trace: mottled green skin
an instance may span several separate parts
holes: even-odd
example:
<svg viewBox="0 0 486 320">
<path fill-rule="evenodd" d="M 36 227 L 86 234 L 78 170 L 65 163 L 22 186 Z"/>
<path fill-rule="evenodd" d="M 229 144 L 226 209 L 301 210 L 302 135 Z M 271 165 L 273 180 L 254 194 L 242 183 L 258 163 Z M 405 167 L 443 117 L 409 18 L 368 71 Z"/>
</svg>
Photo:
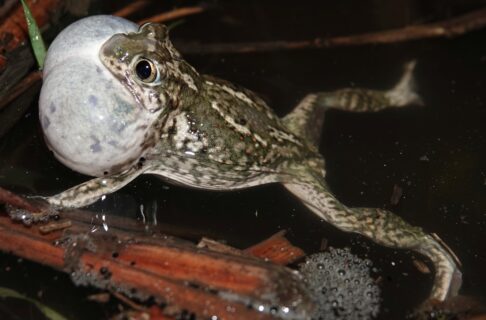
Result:
<svg viewBox="0 0 486 320">
<path fill-rule="evenodd" d="M 142 57 L 156 61 L 161 72 L 161 83 L 155 86 L 145 87 L 143 82 L 131 80 L 131 91 L 136 92 L 137 99 L 145 109 L 154 101 L 152 109 L 160 113 L 158 122 L 152 136 L 146 139 L 148 151 L 144 158 L 154 158 L 153 154 L 169 152 L 185 158 L 191 158 L 201 162 L 228 165 L 219 168 L 246 172 L 250 170 L 275 171 L 288 161 L 302 161 L 312 158 L 320 158 L 313 145 L 309 146 L 305 141 L 288 130 L 282 122 L 266 104 L 252 92 L 238 87 L 226 81 L 199 74 L 179 56 L 166 36 L 165 29 L 160 25 L 148 25 L 139 34 L 117 35 L 107 42 L 102 49 L 101 58 L 104 63 L 120 81 L 128 83 L 126 72 L 131 73 L 130 66 L 134 57 Z M 128 78 L 137 78 L 132 73 Z M 151 47 L 153 51 L 147 51 L 147 47 Z"/>
<path fill-rule="evenodd" d="M 147 24 L 137 33 L 114 35 L 101 49 L 100 60 L 134 97 L 136 106 L 158 115 L 144 141 L 144 154 L 133 166 L 134 159 L 130 159 L 109 171 L 120 173 L 92 180 L 46 199 L 51 203 L 63 207 L 80 207 L 95 201 L 105 194 L 116 191 L 143 173 L 155 174 L 173 183 L 196 188 L 218 190 L 229 190 L 276 182 L 281 183 L 311 210 L 326 221 L 345 231 L 360 233 L 383 245 L 414 250 L 428 256 L 434 264 L 437 273 L 431 297 L 441 300 L 456 292 L 460 283 L 460 275 L 453 254 L 438 239 L 407 223 L 392 213 L 382 209 L 364 208 L 349 208 L 337 200 L 330 191 L 325 181 L 324 159 L 317 151 L 316 145 L 319 140 L 325 109 L 338 108 L 349 111 L 360 112 L 378 111 L 388 107 L 401 107 L 421 101 L 411 89 L 413 64 L 409 64 L 400 82 L 392 90 L 382 91 L 348 89 L 310 94 L 286 117 L 279 119 L 269 107 L 253 93 L 222 80 L 198 74 L 176 51 L 169 40 L 164 25 Z M 141 58 L 151 60 L 159 74 L 153 82 L 147 83 L 138 78 L 134 67 Z"/>
</svg>

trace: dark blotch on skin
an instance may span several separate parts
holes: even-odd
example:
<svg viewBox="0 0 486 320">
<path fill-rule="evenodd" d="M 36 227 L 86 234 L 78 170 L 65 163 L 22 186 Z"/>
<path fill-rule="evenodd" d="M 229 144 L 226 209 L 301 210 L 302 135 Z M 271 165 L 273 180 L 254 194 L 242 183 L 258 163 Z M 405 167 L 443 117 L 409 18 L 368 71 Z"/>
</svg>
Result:
<svg viewBox="0 0 486 320">
<path fill-rule="evenodd" d="M 118 142 L 114 140 L 110 140 L 109 142 L 108 140 L 108 144 L 114 147 L 118 147 Z"/>
<path fill-rule="evenodd" d="M 56 109 L 57 109 L 55 104 L 52 102 L 49 107 L 49 111 L 52 113 L 55 113 Z"/>
<path fill-rule="evenodd" d="M 168 134 L 171 135 L 175 135 L 177 133 L 177 129 L 176 124 L 177 126 L 177 120 L 175 119 L 173 119 L 172 124 L 168 129 Z"/>
<path fill-rule="evenodd" d="M 44 114 L 42 124 L 44 129 L 47 129 L 50 125 L 50 119 L 46 116 Z"/>
<path fill-rule="evenodd" d="M 94 107 L 95 106 L 97 106 L 98 102 L 98 100 L 96 96 L 92 95 L 90 95 L 88 99 L 89 104 Z"/>
<path fill-rule="evenodd" d="M 93 144 L 90 147 L 91 151 L 94 153 L 98 153 L 102 151 L 102 149 L 99 142 L 97 142 Z"/>
<path fill-rule="evenodd" d="M 100 144 L 100 140 L 95 137 L 96 136 L 91 136 L 91 137 L 94 141 L 95 142 L 91 145 L 90 146 L 90 150 L 94 153 L 98 153 L 102 151 L 102 148 Z"/>
<path fill-rule="evenodd" d="M 245 125 L 247 124 L 247 120 L 244 118 L 238 118 L 237 120 L 236 118 L 236 123 L 241 125 Z"/>
</svg>

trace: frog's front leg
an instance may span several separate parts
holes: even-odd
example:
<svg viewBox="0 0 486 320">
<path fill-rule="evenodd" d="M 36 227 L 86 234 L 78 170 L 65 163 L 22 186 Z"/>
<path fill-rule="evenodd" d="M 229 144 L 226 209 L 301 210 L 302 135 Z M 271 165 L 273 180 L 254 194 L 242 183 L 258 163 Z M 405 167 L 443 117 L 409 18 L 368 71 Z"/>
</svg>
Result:
<svg viewBox="0 0 486 320">
<path fill-rule="evenodd" d="M 430 298 L 442 301 L 448 297 L 456 295 L 461 285 L 462 275 L 458 268 L 458 262 L 453 253 L 439 240 L 432 235 L 427 234 L 420 228 L 411 225 L 391 212 L 383 209 L 373 208 L 350 208 L 339 202 L 329 190 L 321 174 L 306 167 L 292 169 L 296 177 L 294 181 L 283 181 L 284 186 L 301 200 L 309 208 L 320 217 L 343 231 L 359 233 L 368 237 L 378 244 L 390 247 L 414 250 L 428 257 L 434 265 L 436 275 Z"/>
<path fill-rule="evenodd" d="M 120 189 L 145 172 L 149 167 L 142 168 L 138 165 L 135 166 L 121 173 L 107 177 L 95 178 L 73 187 L 53 196 L 43 198 L 47 201 L 47 202 L 55 206 L 63 208 L 77 208 L 86 206 L 95 202 L 101 198 L 104 195 L 112 193 Z"/>
</svg>

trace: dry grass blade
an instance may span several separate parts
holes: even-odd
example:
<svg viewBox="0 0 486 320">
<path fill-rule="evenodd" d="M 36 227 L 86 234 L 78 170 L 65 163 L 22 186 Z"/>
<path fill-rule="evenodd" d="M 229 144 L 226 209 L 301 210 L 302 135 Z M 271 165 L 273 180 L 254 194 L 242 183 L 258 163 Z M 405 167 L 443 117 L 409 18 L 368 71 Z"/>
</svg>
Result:
<svg viewBox="0 0 486 320">
<path fill-rule="evenodd" d="M 31 45 L 40 70 L 43 70 L 44 62 L 47 50 L 44 42 L 39 28 L 34 17 L 33 16 L 31 11 L 25 0 L 20 0 L 24 11 L 25 18 L 27 23 L 28 31 L 29 36 Z"/>
</svg>

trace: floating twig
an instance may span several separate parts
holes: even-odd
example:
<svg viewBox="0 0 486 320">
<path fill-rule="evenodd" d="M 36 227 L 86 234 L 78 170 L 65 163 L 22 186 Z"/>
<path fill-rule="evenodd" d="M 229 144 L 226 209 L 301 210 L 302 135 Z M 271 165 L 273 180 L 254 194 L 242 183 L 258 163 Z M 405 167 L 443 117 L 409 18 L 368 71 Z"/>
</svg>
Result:
<svg viewBox="0 0 486 320">
<path fill-rule="evenodd" d="M 33 85 L 42 79 L 42 72 L 38 71 L 34 71 L 29 74 L 12 88 L 4 98 L 0 100 L 0 110 L 1 110 L 22 94 Z"/>
<path fill-rule="evenodd" d="M 186 7 L 175 9 L 171 11 L 162 13 L 139 21 L 137 23 L 141 25 L 148 22 L 155 22 L 160 23 L 192 15 L 200 13 L 204 11 L 204 8 L 199 6 L 194 6 L 196 7 Z"/>
<path fill-rule="evenodd" d="M 408 26 L 401 28 L 362 34 L 324 38 L 317 38 L 309 40 L 295 41 L 279 41 L 236 43 L 215 43 L 177 42 L 177 48 L 182 52 L 186 54 L 209 54 L 232 53 L 241 53 L 260 52 L 314 48 L 324 48 L 348 46 L 355 46 L 373 44 L 387 44 L 431 38 L 450 38 L 459 36 L 469 32 L 486 27 L 486 7 L 479 10 L 450 19 L 428 24 Z"/>
<path fill-rule="evenodd" d="M 147 6 L 150 2 L 150 1 L 145 0 L 141 0 L 139 1 L 135 1 L 130 3 L 124 7 L 112 13 L 113 15 L 126 18 Z"/>
</svg>

